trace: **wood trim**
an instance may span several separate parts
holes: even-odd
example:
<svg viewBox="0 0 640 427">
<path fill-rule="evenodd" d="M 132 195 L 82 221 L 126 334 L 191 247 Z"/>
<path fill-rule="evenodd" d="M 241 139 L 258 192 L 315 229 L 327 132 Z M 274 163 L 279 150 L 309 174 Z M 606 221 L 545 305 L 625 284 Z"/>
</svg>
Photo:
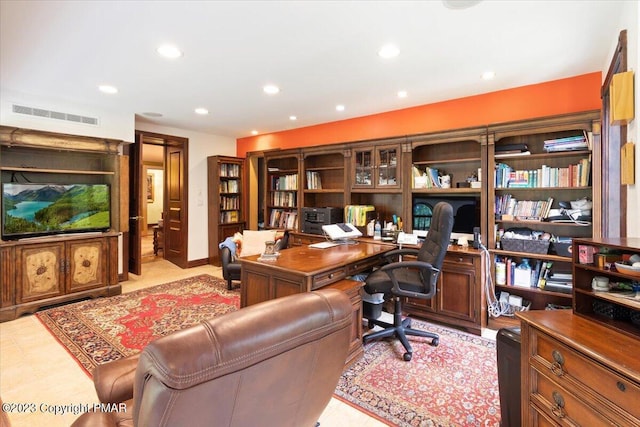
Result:
<svg viewBox="0 0 640 427">
<path fill-rule="evenodd" d="M 57 133 L 11 127 L 7 126 L 0 126 L 0 144 L 8 146 L 19 145 L 24 147 L 43 148 L 72 151 L 94 151 L 112 154 L 118 154 L 119 147 L 125 141 L 111 139 L 90 137 Z"/>
</svg>

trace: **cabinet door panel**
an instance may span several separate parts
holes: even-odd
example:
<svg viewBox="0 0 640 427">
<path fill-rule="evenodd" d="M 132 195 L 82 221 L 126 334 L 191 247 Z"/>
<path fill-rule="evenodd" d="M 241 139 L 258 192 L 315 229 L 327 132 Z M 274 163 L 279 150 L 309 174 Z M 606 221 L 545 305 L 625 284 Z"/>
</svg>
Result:
<svg viewBox="0 0 640 427">
<path fill-rule="evenodd" d="M 474 297 L 475 272 L 472 270 L 464 270 L 458 265 L 454 264 L 444 263 L 442 271 L 442 282 L 437 296 L 439 303 L 441 313 L 448 316 L 471 321 L 475 321 Z"/>
<path fill-rule="evenodd" d="M 17 304 L 58 296 L 64 294 L 64 244 L 62 243 L 53 243 L 55 244 L 37 245 L 17 249 L 17 258 L 19 263 L 18 272 L 18 276 L 16 281 L 17 293 Z"/>
<path fill-rule="evenodd" d="M 105 265 L 108 258 L 108 252 L 105 246 L 106 241 L 102 239 L 98 240 L 73 242 L 68 243 L 67 256 L 67 261 L 69 277 L 68 280 L 68 292 L 73 292 L 107 285 L 107 278 Z"/>
</svg>

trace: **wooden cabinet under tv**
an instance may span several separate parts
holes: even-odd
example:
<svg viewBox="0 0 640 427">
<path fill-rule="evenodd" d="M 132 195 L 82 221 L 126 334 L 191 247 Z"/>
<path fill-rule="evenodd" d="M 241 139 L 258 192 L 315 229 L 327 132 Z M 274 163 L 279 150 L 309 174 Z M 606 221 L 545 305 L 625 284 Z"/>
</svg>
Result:
<svg viewBox="0 0 640 427">
<path fill-rule="evenodd" d="M 87 235 L 55 236 L 0 243 L 0 287 L 2 294 L 0 305 L 0 322 L 12 320 L 25 313 L 32 313 L 41 308 L 61 303 L 93 297 L 117 295 L 121 293 L 121 286 L 118 282 L 118 233 L 92 233 Z"/>
</svg>

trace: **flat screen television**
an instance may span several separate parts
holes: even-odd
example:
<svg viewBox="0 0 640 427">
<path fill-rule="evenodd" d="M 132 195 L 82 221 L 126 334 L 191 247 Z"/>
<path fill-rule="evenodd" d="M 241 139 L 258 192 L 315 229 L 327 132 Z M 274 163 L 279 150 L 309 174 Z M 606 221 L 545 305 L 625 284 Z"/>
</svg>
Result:
<svg viewBox="0 0 640 427">
<path fill-rule="evenodd" d="M 451 238 L 452 240 L 456 240 L 461 237 L 465 237 L 469 241 L 473 241 L 473 235 L 474 227 L 480 227 L 481 218 L 480 205 L 480 198 L 473 196 L 462 196 L 458 197 L 450 196 L 445 196 L 441 197 L 414 197 L 412 210 L 413 216 L 413 229 L 415 234 L 421 235 L 421 231 L 424 236 L 430 227 L 433 209 L 437 203 L 443 201 L 448 203 L 452 206 L 454 214 L 454 221 Z"/>
<path fill-rule="evenodd" d="M 101 231 L 105 231 L 111 228 L 110 186 L 106 184 L 55 184 L 3 182 L 2 187 L 2 229 L 1 233 L 4 240 L 13 240 L 23 238 L 56 234 Z"/>
</svg>

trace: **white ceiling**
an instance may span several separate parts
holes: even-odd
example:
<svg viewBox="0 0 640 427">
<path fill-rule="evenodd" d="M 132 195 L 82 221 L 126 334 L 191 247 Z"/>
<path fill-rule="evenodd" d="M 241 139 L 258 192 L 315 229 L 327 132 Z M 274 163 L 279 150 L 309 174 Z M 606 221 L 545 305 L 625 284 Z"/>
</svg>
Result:
<svg viewBox="0 0 640 427">
<path fill-rule="evenodd" d="M 162 113 L 161 119 L 137 118 L 163 125 L 234 137 L 249 136 L 252 129 L 264 133 L 317 124 L 574 76 L 606 68 L 618 35 L 622 1 L 484 1 L 466 10 L 451 10 L 438 1 L 9 1 L 2 0 L 0 12 L 0 89 L 45 97 L 108 111 L 118 111 L 139 115 L 146 112 Z M 159 57 L 155 50 L 161 43 L 176 43 L 184 52 L 182 59 L 170 60 Z M 401 50 L 399 57 L 386 61 L 377 56 L 378 48 L 391 41 Z M 118 87 L 118 95 L 104 95 L 96 87 L 104 82 Z M 277 84 L 282 90 L 277 96 L 266 96 L 261 89 L 267 83 Z M 485 70 L 494 70 L 497 78 L 489 82 L 479 79 Z M 194 114 L 195 107 L 206 107 L 211 113 L 205 117 Z M 400 100 L 395 94 L 406 89 L 408 97 Z M 341 114 L 334 109 L 337 103 L 347 106 Z M 290 114 L 299 117 L 295 123 L 289 120 Z"/>
</svg>

